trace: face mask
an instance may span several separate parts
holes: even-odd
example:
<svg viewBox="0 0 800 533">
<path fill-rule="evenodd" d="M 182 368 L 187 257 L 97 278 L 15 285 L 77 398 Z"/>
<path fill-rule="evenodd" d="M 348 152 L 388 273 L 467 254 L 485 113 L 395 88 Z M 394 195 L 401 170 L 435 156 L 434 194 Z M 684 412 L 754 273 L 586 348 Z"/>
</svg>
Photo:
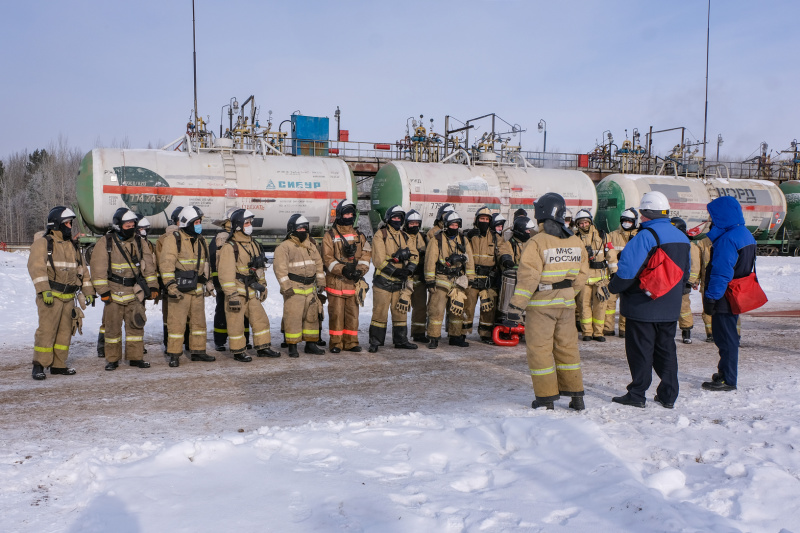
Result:
<svg viewBox="0 0 800 533">
<path fill-rule="evenodd" d="M 140 229 L 139 232 L 140 236 L 145 237 L 147 236 L 147 233 L 145 229 Z"/>
<path fill-rule="evenodd" d="M 490 223 L 491 222 L 485 222 L 477 221 L 476 226 L 479 230 L 482 235 L 485 235 L 489 227 Z"/>
<path fill-rule="evenodd" d="M 293 231 L 293 235 L 298 238 L 298 239 L 301 243 L 305 241 L 308 235 L 308 232 L 299 232 L 295 231 L 294 233 Z"/>
<path fill-rule="evenodd" d="M 355 217 L 352 216 L 348 217 L 343 217 L 339 219 L 337 219 L 337 224 L 338 224 L 342 226 L 352 226 L 353 224 L 354 218 Z"/>
<path fill-rule="evenodd" d="M 396 230 L 400 230 L 400 229 L 402 225 L 402 220 L 397 220 L 391 219 L 387 222 L 389 226 Z"/>
<path fill-rule="evenodd" d="M 515 237 L 521 242 L 527 242 L 530 238 L 530 233 L 526 232 L 527 233 L 519 234 L 515 234 Z"/>
<path fill-rule="evenodd" d="M 405 231 L 411 235 L 415 235 L 418 234 L 420 230 L 420 226 L 419 225 L 415 225 L 413 226 L 407 226 Z"/>
<path fill-rule="evenodd" d="M 72 229 L 63 224 L 61 224 L 59 228 L 62 234 L 63 239 L 66 240 L 70 240 L 72 232 Z"/>
<path fill-rule="evenodd" d="M 448 237 L 455 237 L 458 233 L 458 228 L 449 228 L 449 227 L 445 229 L 445 232 Z"/>
<path fill-rule="evenodd" d="M 243 229 L 243 233 L 248 236 L 252 234 L 253 228 L 252 226 L 245 226 Z"/>
<path fill-rule="evenodd" d="M 136 228 L 134 227 L 135 228 L 123 229 L 122 229 L 118 232 L 121 237 L 123 240 L 127 240 L 134 236 L 136 232 Z"/>
<path fill-rule="evenodd" d="M 622 228 L 627 231 L 633 228 L 633 223 L 628 221 L 625 221 L 621 223 Z"/>
<path fill-rule="evenodd" d="M 201 224 L 198 224 L 194 225 L 194 230 L 196 234 L 201 234 L 202 232 L 202 226 Z"/>
</svg>

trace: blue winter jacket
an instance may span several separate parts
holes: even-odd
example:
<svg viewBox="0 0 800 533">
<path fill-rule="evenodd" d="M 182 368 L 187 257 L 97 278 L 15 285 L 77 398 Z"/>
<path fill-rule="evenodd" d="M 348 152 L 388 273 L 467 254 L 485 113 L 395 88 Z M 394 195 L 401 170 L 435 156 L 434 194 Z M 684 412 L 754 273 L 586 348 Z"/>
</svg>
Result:
<svg viewBox="0 0 800 533">
<path fill-rule="evenodd" d="M 673 322 L 679 320 L 683 289 L 690 273 L 690 244 L 686 235 L 672 225 L 667 217 L 643 222 L 638 233 L 629 241 L 619 259 L 617 272 L 612 277 L 608 288 L 611 292 L 620 294 L 620 314 L 626 318 L 642 322 Z M 666 294 L 656 299 L 652 299 L 640 289 L 638 276 L 646 265 L 651 253 L 656 248 L 656 241 L 653 235 L 643 228 L 651 228 L 658 235 L 662 249 L 676 265 L 684 271 L 683 280 Z"/>
<path fill-rule="evenodd" d="M 731 313 L 730 307 L 724 295 L 731 280 L 748 276 L 754 270 L 757 245 L 750 231 L 746 228 L 741 206 L 735 198 L 724 196 L 715 199 L 706 206 L 712 220 L 713 226 L 707 235 L 712 242 L 711 256 L 709 265 L 706 269 L 706 278 L 704 282 L 704 299 L 716 301 L 715 312 Z"/>
</svg>

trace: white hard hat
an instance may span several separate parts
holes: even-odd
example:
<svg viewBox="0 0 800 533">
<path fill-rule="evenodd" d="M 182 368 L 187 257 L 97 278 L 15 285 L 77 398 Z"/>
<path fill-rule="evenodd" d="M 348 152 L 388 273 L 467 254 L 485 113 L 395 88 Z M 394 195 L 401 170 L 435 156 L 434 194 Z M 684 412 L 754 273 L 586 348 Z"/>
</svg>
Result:
<svg viewBox="0 0 800 533">
<path fill-rule="evenodd" d="M 189 226 L 193 225 L 195 220 L 203 218 L 203 212 L 198 207 L 194 206 L 188 206 L 184 207 L 179 216 L 179 227 L 183 228 Z"/>
<path fill-rule="evenodd" d="M 582 209 L 578 211 L 573 220 L 576 222 L 582 219 L 587 219 L 592 220 L 592 216 L 589 210 L 583 209 Z"/>
<path fill-rule="evenodd" d="M 643 195 L 639 208 L 640 212 L 645 210 L 663 212 L 659 214 L 667 215 L 669 214 L 670 206 L 666 195 L 659 191 L 650 191 Z"/>
<path fill-rule="evenodd" d="M 137 227 L 142 228 L 149 228 L 151 224 L 150 223 L 149 221 L 145 216 L 138 221 L 137 226 Z"/>
</svg>

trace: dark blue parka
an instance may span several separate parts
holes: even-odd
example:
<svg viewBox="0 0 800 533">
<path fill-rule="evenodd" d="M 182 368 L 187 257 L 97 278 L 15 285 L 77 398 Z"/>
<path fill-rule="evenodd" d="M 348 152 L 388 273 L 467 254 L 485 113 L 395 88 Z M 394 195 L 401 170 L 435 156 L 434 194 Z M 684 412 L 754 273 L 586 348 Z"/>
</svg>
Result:
<svg viewBox="0 0 800 533">
<path fill-rule="evenodd" d="M 731 313 L 730 307 L 724 295 L 729 283 L 732 279 L 746 277 L 753 271 L 756 257 L 756 242 L 749 230 L 746 228 L 741 206 L 735 198 L 726 196 L 717 198 L 708 204 L 707 209 L 712 219 L 713 226 L 707 235 L 712 243 L 710 263 L 706 270 L 704 298 L 716 302 L 715 312 Z"/>
<path fill-rule="evenodd" d="M 609 286 L 610 292 L 620 294 L 620 314 L 626 318 L 642 322 L 671 322 L 679 320 L 683 288 L 690 274 L 690 244 L 686 235 L 672 225 L 668 217 L 644 221 L 638 233 L 629 241 L 619 259 L 617 272 L 612 277 Z M 657 299 L 653 300 L 639 288 L 639 276 L 656 245 L 655 237 L 644 228 L 651 228 L 658 236 L 663 250 L 684 273 L 683 280 L 666 294 Z"/>
</svg>

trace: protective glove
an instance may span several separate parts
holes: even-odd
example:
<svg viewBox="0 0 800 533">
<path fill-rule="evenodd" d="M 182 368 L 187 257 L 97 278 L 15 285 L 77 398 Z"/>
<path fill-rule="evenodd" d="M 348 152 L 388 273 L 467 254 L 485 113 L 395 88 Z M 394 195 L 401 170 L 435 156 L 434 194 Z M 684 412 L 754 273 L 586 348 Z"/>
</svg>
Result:
<svg viewBox="0 0 800 533">
<path fill-rule="evenodd" d="M 238 296 L 234 296 L 229 299 L 227 303 L 228 310 L 232 312 L 238 312 L 242 310 L 241 302 L 238 298 Z"/>
<path fill-rule="evenodd" d="M 507 259 L 503 261 L 502 261 L 501 265 L 504 270 L 512 269 L 515 265 L 514 261 L 512 260 Z"/>
<path fill-rule="evenodd" d="M 48 290 L 47 290 L 41 292 L 42 298 L 45 305 L 52 305 L 54 301 L 54 298 L 52 294 L 52 291 Z"/>
<path fill-rule="evenodd" d="M 352 281 L 356 282 L 362 278 L 363 277 L 363 273 L 359 270 L 355 270 L 349 279 Z"/>
<path fill-rule="evenodd" d="M 483 290 L 479 292 L 480 302 L 480 308 L 481 312 L 488 312 L 494 309 L 494 300 L 490 294 L 488 290 Z"/>
<path fill-rule="evenodd" d="M 293 289 L 291 287 L 284 289 L 280 290 L 281 295 L 287 298 L 292 296 L 295 294 Z"/>
<path fill-rule="evenodd" d="M 327 296 L 324 290 L 325 289 L 319 289 L 317 292 L 317 298 L 318 296 L 320 302 L 324 305 L 327 301 Z"/>
<path fill-rule="evenodd" d="M 392 277 L 394 277 L 402 281 L 404 281 L 408 279 L 408 278 L 412 273 L 410 270 L 405 267 L 404 268 L 397 270 L 396 270 L 392 273 Z"/>
<path fill-rule="evenodd" d="M 518 326 L 522 320 L 522 316 L 523 310 L 510 304 L 506 318 L 503 324 L 510 327 Z"/>
<path fill-rule="evenodd" d="M 405 298 L 401 296 L 395 306 L 395 308 L 398 312 L 403 313 L 408 313 L 409 309 L 409 301 L 405 299 Z"/>
<path fill-rule="evenodd" d="M 111 295 L 110 291 L 109 291 L 99 295 L 101 300 L 105 304 L 109 304 L 111 301 Z"/>
<path fill-rule="evenodd" d="M 716 310 L 717 300 L 708 299 L 704 297 L 703 300 L 703 312 L 707 315 L 713 315 Z"/>
<path fill-rule="evenodd" d="M 159 300 L 160 292 L 158 289 L 152 288 L 150 290 L 150 298 L 155 301 Z"/>
<path fill-rule="evenodd" d="M 208 281 L 205 286 L 204 295 L 205 296 L 215 297 L 216 293 L 212 281 Z"/>
<path fill-rule="evenodd" d="M 259 302 L 264 302 L 267 298 L 267 292 L 266 290 L 258 293 L 258 296 Z"/>
<path fill-rule="evenodd" d="M 88 305 L 92 305 L 94 304 L 95 296 L 93 295 L 84 295 L 85 297 L 85 304 Z"/>
<path fill-rule="evenodd" d="M 173 299 L 180 300 L 184 299 L 183 298 L 183 294 L 178 290 L 177 285 L 178 284 L 172 284 L 167 287 L 168 296 Z"/>
<path fill-rule="evenodd" d="M 683 295 L 690 294 L 692 289 L 692 284 L 688 282 L 686 282 L 682 291 L 682 293 Z"/>
<path fill-rule="evenodd" d="M 432 293 L 435 290 L 436 286 L 436 282 L 434 281 L 426 281 L 426 289 L 430 292 Z"/>
<path fill-rule="evenodd" d="M 605 283 L 598 283 L 596 287 L 596 293 L 599 301 L 604 302 L 610 297 L 610 293 Z"/>
<path fill-rule="evenodd" d="M 342 276 L 349 280 L 354 280 L 353 276 L 356 272 L 356 266 L 352 263 L 346 263 L 342 270 Z"/>
</svg>

